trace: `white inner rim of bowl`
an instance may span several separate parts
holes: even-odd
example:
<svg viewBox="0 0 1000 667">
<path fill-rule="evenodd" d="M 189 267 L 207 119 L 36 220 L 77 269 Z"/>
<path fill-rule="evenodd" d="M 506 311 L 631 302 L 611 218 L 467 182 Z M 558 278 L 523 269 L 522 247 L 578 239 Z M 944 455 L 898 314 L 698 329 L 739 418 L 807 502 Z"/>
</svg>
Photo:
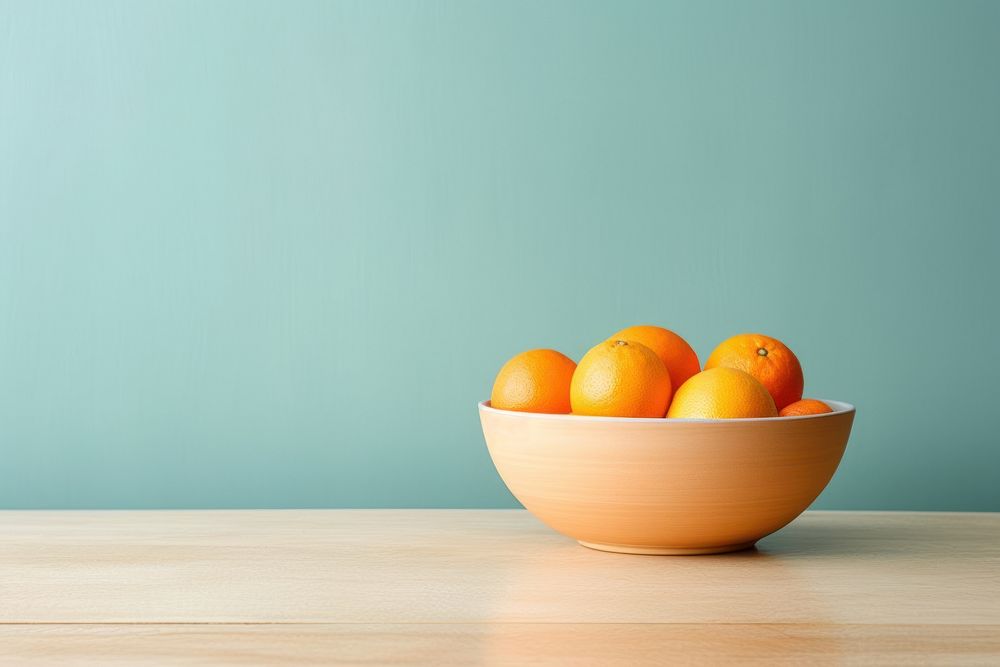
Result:
<svg viewBox="0 0 1000 667">
<path fill-rule="evenodd" d="M 635 418 L 537 413 L 502 410 L 491 407 L 488 400 L 479 402 L 479 410 L 507 414 L 513 414 L 521 417 L 530 418 L 563 420 L 561 419 L 619 422 L 648 423 L 699 422 L 718 423 L 749 422 L 770 422 L 786 420 L 819 419 L 826 418 L 836 415 L 855 411 L 855 406 L 845 402 L 826 399 L 817 399 L 829 405 L 833 411 L 829 413 L 810 415 L 779 417 L 718 419 L 683 418 Z"/>
</svg>

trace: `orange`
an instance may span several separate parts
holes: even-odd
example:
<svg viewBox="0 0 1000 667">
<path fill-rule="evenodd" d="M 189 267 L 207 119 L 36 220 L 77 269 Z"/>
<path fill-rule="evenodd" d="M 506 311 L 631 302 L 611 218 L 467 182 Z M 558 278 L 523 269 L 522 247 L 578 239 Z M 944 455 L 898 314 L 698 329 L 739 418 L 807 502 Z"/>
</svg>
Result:
<svg viewBox="0 0 1000 667">
<path fill-rule="evenodd" d="M 536 349 L 520 353 L 505 363 L 496 377 L 491 396 L 491 406 L 498 409 L 540 413 L 561 414 L 570 413 L 570 385 L 576 366 L 575 361 L 552 349 Z"/>
<path fill-rule="evenodd" d="M 671 398 L 672 386 L 669 371 L 653 350 L 637 342 L 618 339 L 603 342 L 590 350 L 581 360 L 573 376 L 570 391 L 573 414 L 621 417 L 664 417 Z"/>
<path fill-rule="evenodd" d="M 667 329 L 652 325 L 638 325 L 623 329 L 612 336 L 609 340 L 626 340 L 638 342 L 652 349 L 663 362 L 669 372 L 673 387 L 680 387 L 688 378 L 701 371 L 701 366 L 696 353 L 693 349 L 682 337 Z"/>
<path fill-rule="evenodd" d="M 720 344 L 710 355 L 705 365 L 706 370 L 718 367 L 734 368 L 749 373 L 762 383 L 771 395 L 779 410 L 792 403 L 801 399 L 804 383 L 802 370 L 799 361 L 793 352 L 778 339 L 759 334 L 741 334 L 732 337 Z"/>
<path fill-rule="evenodd" d="M 715 419 L 776 417 L 778 413 L 771 395 L 760 382 L 748 373 L 732 368 L 720 367 L 704 371 L 694 376 L 678 389 L 670 406 L 667 416 L 671 418 L 694 418 Z"/>
<path fill-rule="evenodd" d="M 786 406 L 779 411 L 779 417 L 821 414 L 832 412 L 832 409 L 825 403 L 816 399 L 802 399 Z"/>
</svg>

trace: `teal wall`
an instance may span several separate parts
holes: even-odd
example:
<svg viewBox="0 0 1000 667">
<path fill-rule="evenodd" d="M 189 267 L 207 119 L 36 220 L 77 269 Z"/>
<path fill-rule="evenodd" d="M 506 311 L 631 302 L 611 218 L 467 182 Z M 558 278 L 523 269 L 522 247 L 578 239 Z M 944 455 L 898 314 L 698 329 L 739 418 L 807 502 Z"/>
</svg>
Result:
<svg viewBox="0 0 1000 667">
<path fill-rule="evenodd" d="M 756 329 L 785 339 L 805 363 L 808 395 L 849 400 L 860 408 L 849 453 L 818 507 L 1000 510 L 1000 439 L 992 423 L 997 411 L 1000 232 L 1000 2 L 488 2 L 0 1 L 0 507 L 512 506 L 487 457 L 475 410 L 504 359 L 528 347 L 553 346 L 575 357 L 620 326 L 650 321 L 682 332 L 703 356 L 729 334 Z"/>
</svg>

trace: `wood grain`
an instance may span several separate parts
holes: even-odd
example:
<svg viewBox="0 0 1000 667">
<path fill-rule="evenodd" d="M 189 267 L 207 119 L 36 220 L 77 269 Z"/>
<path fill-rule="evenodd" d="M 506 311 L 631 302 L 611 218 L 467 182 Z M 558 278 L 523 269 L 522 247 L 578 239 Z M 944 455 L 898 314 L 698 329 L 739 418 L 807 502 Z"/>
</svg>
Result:
<svg viewBox="0 0 1000 667">
<path fill-rule="evenodd" d="M 613 662 L 617 652 L 634 663 L 670 654 L 676 663 L 714 656 L 745 660 L 919 662 L 922 657 L 978 663 L 1000 660 L 1000 514 L 899 513 L 808 513 L 749 552 L 703 557 L 626 556 L 589 550 L 545 528 L 524 511 L 404 510 L 305 511 L 0 512 L 0 656 L 11 664 L 52 661 L 91 664 L 154 662 L 197 664 L 260 664 L 286 662 L 454 663 L 540 661 Z"/>
<path fill-rule="evenodd" d="M 24 666 L 62 664 L 103 666 L 108 665 L 169 664 L 227 666 L 231 665 L 346 664 L 447 665 L 495 664 L 596 665 L 676 664 L 702 665 L 730 661 L 742 664 L 846 664 L 855 663 L 891 665 L 950 664 L 984 665 L 1000 655 L 1000 626 L 896 625 L 857 625 L 837 626 L 802 624 L 696 625 L 640 624 L 275 624 L 261 625 L 0 625 L 0 643 L 6 664 Z"/>
</svg>

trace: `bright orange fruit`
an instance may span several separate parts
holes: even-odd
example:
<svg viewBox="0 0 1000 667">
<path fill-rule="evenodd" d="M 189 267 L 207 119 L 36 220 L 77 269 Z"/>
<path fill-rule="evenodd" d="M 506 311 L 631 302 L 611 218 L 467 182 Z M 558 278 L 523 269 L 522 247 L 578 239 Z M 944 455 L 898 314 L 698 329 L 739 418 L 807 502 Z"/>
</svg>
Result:
<svg viewBox="0 0 1000 667">
<path fill-rule="evenodd" d="M 780 410 L 779 417 L 821 414 L 832 412 L 832 409 L 825 403 L 819 400 L 806 398 L 792 403 Z"/>
<path fill-rule="evenodd" d="M 705 370 L 721 367 L 733 368 L 749 373 L 762 383 L 771 395 L 779 410 L 792 403 L 801 399 L 804 383 L 802 370 L 799 361 L 793 352 L 778 339 L 759 334 L 741 334 L 732 337 L 720 344 L 711 354 L 705 364 Z"/>
<path fill-rule="evenodd" d="M 653 325 L 638 325 L 623 329 L 612 336 L 609 340 L 625 340 L 638 342 L 648 347 L 656 353 L 667 368 L 671 378 L 672 386 L 676 388 L 681 386 L 688 378 L 700 372 L 701 368 L 697 355 L 693 349 L 682 337 L 667 329 Z"/>
<path fill-rule="evenodd" d="M 581 360 L 573 376 L 570 389 L 572 412 L 579 415 L 626 417 L 664 417 L 671 398 L 672 386 L 669 371 L 654 351 L 640 343 L 621 339 L 606 341 L 592 348 Z"/>
<path fill-rule="evenodd" d="M 732 368 L 721 367 L 703 371 L 691 378 L 677 390 L 666 417 L 673 418 L 692 418 L 715 419 L 776 417 L 778 413 L 772 398 L 762 383 L 746 372 Z"/>
<path fill-rule="evenodd" d="M 499 409 L 540 413 L 561 414 L 570 413 L 570 385 L 576 366 L 575 361 L 552 349 L 536 349 L 520 353 L 505 363 L 496 377 L 491 394 L 491 406 Z"/>
</svg>

